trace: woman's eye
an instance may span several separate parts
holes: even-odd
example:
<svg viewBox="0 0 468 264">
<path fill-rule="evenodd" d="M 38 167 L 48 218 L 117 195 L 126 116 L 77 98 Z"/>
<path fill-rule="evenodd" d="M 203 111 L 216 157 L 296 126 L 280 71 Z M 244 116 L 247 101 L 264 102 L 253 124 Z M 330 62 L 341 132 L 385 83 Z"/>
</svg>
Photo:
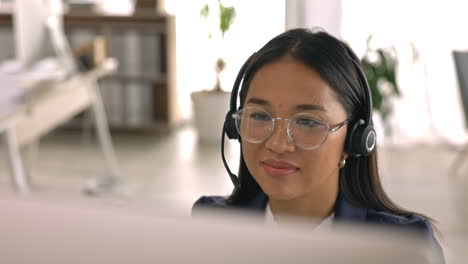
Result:
<svg viewBox="0 0 468 264">
<path fill-rule="evenodd" d="M 254 113 L 250 114 L 250 118 L 256 120 L 265 121 L 270 120 L 270 118 L 268 114 L 264 113 L 256 112 L 258 113 Z"/>
<path fill-rule="evenodd" d="M 306 127 L 310 127 L 310 128 L 314 127 L 323 126 L 323 124 L 316 120 L 312 119 L 308 119 L 302 118 L 304 119 L 298 119 L 296 122 L 298 125 Z"/>
</svg>

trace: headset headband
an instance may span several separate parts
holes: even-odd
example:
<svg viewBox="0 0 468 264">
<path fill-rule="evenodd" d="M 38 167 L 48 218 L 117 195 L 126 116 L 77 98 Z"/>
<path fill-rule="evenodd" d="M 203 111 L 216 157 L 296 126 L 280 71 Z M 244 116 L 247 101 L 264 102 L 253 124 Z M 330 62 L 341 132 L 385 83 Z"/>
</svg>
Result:
<svg viewBox="0 0 468 264">
<path fill-rule="evenodd" d="M 364 89 L 364 94 L 366 99 L 367 112 L 364 120 L 366 125 L 369 125 L 371 119 L 372 109 L 372 100 L 371 91 L 364 73 L 359 64 L 356 60 L 352 59 L 351 60 L 359 77 L 359 81 Z M 242 66 L 235 80 L 231 94 L 230 103 L 230 112 L 231 114 L 237 111 L 237 101 L 239 90 L 241 86 L 247 66 L 249 65 L 256 53 L 256 52 L 250 56 Z"/>
<path fill-rule="evenodd" d="M 371 119 L 372 109 L 372 100 L 371 91 L 364 73 L 359 64 L 356 60 L 352 59 L 352 61 L 359 76 L 359 80 L 364 88 L 364 93 L 366 98 L 367 112 L 365 118 L 365 125 L 369 125 Z"/>
<path fill-rule="evenodd" d="M 241 85 L 239 84 L 243 81 L 244 75 L 244 74 L 248 65 L 249 65 L 253 58 L 256 53 L 257 52 L 255 52 L 248 58 L 239 71 L 239 72 L 234 83 L 233 88 L 231 93 L 230 104 L 230 110 L 231 114 L 237 111 L 237 103 L 238 93 Z"/>
</svg>

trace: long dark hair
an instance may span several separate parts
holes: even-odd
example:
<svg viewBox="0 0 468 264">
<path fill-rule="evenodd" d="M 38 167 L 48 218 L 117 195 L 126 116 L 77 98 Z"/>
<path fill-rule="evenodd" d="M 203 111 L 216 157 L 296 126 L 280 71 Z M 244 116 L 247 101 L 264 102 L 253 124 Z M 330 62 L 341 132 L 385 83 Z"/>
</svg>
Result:
<svg viewBox="0 0 468 264">
<path fill-rule="evenodd" d="M 365 118 L 368 111 L 364 89 L 352 60 L 359 62 L 358 58 L 348 45 L 334 37 L 321 30 L 293 29 L 279 35 L 271 40 L 256 53 L 247 66 L 240 92 L 241 108 L 244 103 L 251 80 L 257 71 L 265 65 L 280 59 L 285 56 L 290 56 L 315 70 L 331 87 L 335 92 L 339 101 L 344 107 L 350 120 L 357 120 L 361 118 Z M 430 220 L 430 218 L 417 213 L 405 210 L 393 202 L 384 191 L 380 179 L 377 158 L 377 148 L 368 156 L 348 157 L 345 168 L 340 169 L 339 184 L 340 192 L 344 198 L 354 205 L 360 207 L 373 209 L 403 216 L 418 215 Z M 238 206 L 246 205 L 250 200 L 262 191 L 260 187 L 250 173 L 241 153 L 239 175 L 241 187 L 234 190 L 228 200 L 231 205 Z"/>
</svg>

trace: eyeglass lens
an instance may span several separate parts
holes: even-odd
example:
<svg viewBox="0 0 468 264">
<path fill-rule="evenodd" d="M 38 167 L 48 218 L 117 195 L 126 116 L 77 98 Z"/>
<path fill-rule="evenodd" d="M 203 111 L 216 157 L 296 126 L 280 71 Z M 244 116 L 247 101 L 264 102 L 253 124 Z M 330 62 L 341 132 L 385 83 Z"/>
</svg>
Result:
<svg viewBox="0 0 468 264">
<path fill-rule="evenodd" d="M 300 147 L 309 149 L 314 148 L 322 144 L 328 135 L 328 125 L 324 122 L 316 115 L 305 113 L 295 114 L 288 122 L 289 129 L 288 130 L 290 139 L 297 145 Z M 236 127 L 241 137 L 245 140 L 252 143 L 259 143 L 267 139 L 273 132 L 276 120 L 267 112 L 262 109 L 254 107 L 246 107 L 237 112 L 235 116 L 236 123 Z"/>
</svg>

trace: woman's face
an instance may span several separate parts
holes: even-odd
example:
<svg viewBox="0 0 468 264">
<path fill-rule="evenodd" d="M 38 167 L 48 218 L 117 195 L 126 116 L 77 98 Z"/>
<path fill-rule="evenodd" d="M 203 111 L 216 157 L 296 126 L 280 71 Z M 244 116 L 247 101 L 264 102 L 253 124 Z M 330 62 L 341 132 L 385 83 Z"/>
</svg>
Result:
<svg viewBox="0 0 468 264">
<path fill-rule="evenodd" d="M 304 197 L 317 191 L 321 192 L 338 188 L 339 163 L 342 157 L 347 157 L 343 150 L 347 126 L 329 134 L 327 139 L 320 147 L 310 150 L 303 149 L 296 146 L 289 139 L 287 133 L 288 120 L 276 120 L 273 133 L 264 141 L 260 143 L 252 143 L 242 140 L 242 150 L 244 159 L 250 172 L 262 189 L 271 199 L 282 200 L 289 200 Z M 319 117 L 332 127 L 346 120 L 347 116 L 345 109 L 338 101 L 334 92 L 316 71 L 290 57 L 286 56 L 275 62 L 265 65 L 257 72 L 252 80 L 243 107 L 256 107 L 266 110 L 273 118 L 290 118 L 298 113 L 309 113 Z"/>
</svg>

